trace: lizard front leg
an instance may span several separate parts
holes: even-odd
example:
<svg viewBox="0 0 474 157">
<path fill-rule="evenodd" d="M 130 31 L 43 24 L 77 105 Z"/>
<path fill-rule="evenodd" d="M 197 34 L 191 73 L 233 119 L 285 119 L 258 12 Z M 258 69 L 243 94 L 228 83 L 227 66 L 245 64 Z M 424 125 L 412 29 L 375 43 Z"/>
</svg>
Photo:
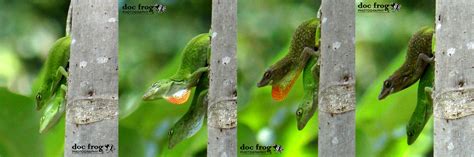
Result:
<svg viewBox="0 0 474 157">
<path fill-rule="evenodd" d="M 315 80 L 315 81 L 319 81 L 320 69 L 320 59 L 318 58 L 316 58 L 317 62 L 316 60 L 316 64 L 313 65 L 312 70 L 312 74 Z"/>
<path fill-rule="evenodd" d="M 52 88 L 53 93 L 52 94 L 56 93 L 55 92 L 55 90 L 60 84 L 59 82 L 61 81 L 62 77 L 68 78 L 68 73 L 63 66 L 60 66 L 56 71 L 53 77 L 53 81 Z"/>
<path fill-rule="evenodd" d="M 300 60 L 299 69 L 305 68 L 306 64 L 311 57 L 318 58 L 319 58 L 320 54 L 320 51 L 316 51 L 312 48 L 308 47 L 305 47 L 303 50 L 302 55 L 300 57 L 299 62 Z M 318 62 L 317 64 L 319 64 Z"/>
<path fill-rule="evenodd" d="M 434 55 L 433 57 L 429 57 L 428 55 L 424 53 L 420 53 L 418 56 L 415 67 L 416 67 L 415 74 L 420 74 L 421 77 L 421 74 L 425 71 L 426 67 L 428 64 L 432 64 L 434 61 Z"/>
<path fill-rule="evenodd" d="M 189 88 L 193 87 L 197 85 L 199 81 L 199 78 L 202 76 L 200 75 L 206 72 L 209 72 L 209 67 L 201 67 L 199 68 L 191 74 L 189 75 L 188 80 L 189 80 L 188 87 Z"/>
<path fill-rule="evenodd" d="M 433 88 L 431 87 L 425 87 L 424 89 L 426 96 L 427 101 L 429 104 L 433 104 L 433 97 L 432 99 Z"/>
<path fill-rule="evenodd" d="M 67 101 L 66 95 L 68 88 L 69 87 L 65 84 L 61 84 L 60 89 L 61 90 L 63 90 L 60 92 L 64 92 L 60 94 L 64 97 L 63 101 Z M 67 103 L 65 102 L 62 104 L 61 105 L 59 109 L 60 112 L 64 113 L 66 106 L 65 104 Z"/>
<path fill-rule="evenodd" d="M 64 75 L 65 78 L 68 78 L 68 73 L 63 66 L 61 66 L 56 70 L 55 77 L 54 75 L 55 80 L 58 80 L 58 83 Z"/>
</svg>

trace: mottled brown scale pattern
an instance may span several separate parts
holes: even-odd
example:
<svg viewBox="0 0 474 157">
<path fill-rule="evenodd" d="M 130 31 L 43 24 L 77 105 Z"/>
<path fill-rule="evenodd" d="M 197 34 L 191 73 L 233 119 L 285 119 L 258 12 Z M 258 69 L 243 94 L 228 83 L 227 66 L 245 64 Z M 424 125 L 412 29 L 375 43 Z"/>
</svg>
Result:
<svg viewBox="0 0 474 157">
<path fill-rule="evenodd" d="M 406 57 L 406 61 L 403 65 L 403 69 L 415 69 L 416 62 L 418 57 L 420 53 L 423 53 L 431 57 L 433 56 L 431 47 L 432 41 L 433 30 L 428 27 L 426 27 L 421 30 L 417 32 L 413 36 L 410 40 L 409 43 L 408 48 L 408 52 L 409 52 Z M 426 64 L 425 66 L 420 68 L 426 68 Z M 405 70 L 408 71 L 410 70 Z"/>
<path fill-rule="evenodd" d="M 431 48 L 432 37 L 433 31 L 429 31 L 430 28 L 427 27 L 418 32 L 410 39 L 408 47 L 408 52 L 409 52 L 406 57 L 405 62 L 402 66 L 396 73 L 403 73 L 402 77 L 403 76 L 405 76 L 409 78 L 405 85 L 402 87 L 405 88 L 415 83 L 421 76 L 423 72 L 416 73 L 416 71 L 420 71 L 416 69 L 422 69 L 421 71 L 425 71 L 423 70 L 426 69 L 427 64 L 424 64 L 420 67 L 416 67 L 417 65 L 416 63 L 421 52 L 431 57 L 433 56 Z"/>
<path fill-rule="evenodd" d="M 290 48 L 288 54 L 281 59 L 276 63 L 272 65 L 269 69 L 273 69 L 273 74 L 272 80 L 276 83 L 292 70 L 296 70 L 297 68 L 301 66 L 302 62 L 300 59 L 303 53 L 302 53 L 304 48 L 307 47 L 313 48 L 315 39 L 315 32 L 319 24 L 319 20 L 315 19 L 310 20 L 306 21 L 300 25 L 298 27 L 292 37 Z"/>
<path fill-rule="evenodd" d="M 384 86 L 380 95 L 379 99 L 384 99 L 387 95 L 395 93 L 404 89 L 410 86 L 416 82 L 421 76 L 429 63 L 425 61 L 420 61 L 419 58 L 420 54 L 426 54 L 429 58 L 433 57 L 431 46 L 432 43 L 433 29 L 429 27 L 423 27 L 422 29 L 414 34 L 410 40 L 408 46 L 407 55 L 403 64 L 400 68 L 396 71 L 384 82 Z"/>
</svg>

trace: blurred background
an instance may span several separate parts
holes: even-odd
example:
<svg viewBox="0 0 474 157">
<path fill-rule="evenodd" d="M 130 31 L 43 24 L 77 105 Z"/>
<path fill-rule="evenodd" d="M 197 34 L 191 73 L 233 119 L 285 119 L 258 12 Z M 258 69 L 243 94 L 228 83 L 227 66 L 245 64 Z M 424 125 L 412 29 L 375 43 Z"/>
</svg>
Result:
<svg viewBox="0 0 474 157">
<path fill-rule="evenodd" d="M 120 112 L 120 156 L 206 156 L 207 130 L 205 125 L 196 135 L 182 142 L 171 150 L 167 148 L 167 131 L 188 109 L 189 103 L 182 105 L 173 105 L 165 101 L 142 102 L 140 98 L 145 90 L 154 82 L 173 75 L 179 67 L 182 49 L 192 37 L 209 31 L 211 15 L 211 1 L 185 0 L 119 0 L 119 6 L 128 5 L 153 5 L 157 3 L 166 5 L 167 11 L 161 14 L 120 14 L 119 20 Z M 271 99 L 271 87 L 256 88 L 256 84 L 266 68 L 286 54 L 292 33 L 301 22 L 314 17 L 319 6 L 319 1 L 309 0 L 272 0 L 260 1 L 238 0 L 238 105 L 238 146 L 259 144 L 264 145 L 280 144 L 284 150 L 277 156 L 314 156 L 317 152 L 317 113 L 313 117 L 302 131 L 298 131 L 296 125 L 295 110 L 303 97 L 302 80 L 298 80 L 287 99 L 279 103 Z M 405 126 L 416 104 L 416 84 L 406 90 L 388 97 L 382 101 L 377 100 L 384 79 L 388 78 L 403 62 L 408 41 L 411 35 L 424 25 L 434 26 L 434 0 L 411 1 L 407 0 L 400 1 L 376 0 L 377 4 L 396 2 L 402 6 L 399 12 L 387 13 L 356 13 L 356 65 L 357 93 L 356 130 L 357 156 L 432 156 L 432 124 L 431 120 L 416 142 L 409 147 L 406 143 Z M 64 141 L 64 117 L 57 126 L 45 134 L 38 134 L 40 112 L 35 110 L 31 89 L 50 48 L 55 40 L 63 36 L 67 9 L 70 2 L 55 0 L 11 1 L 0 0 L 0 157 L 19 156 L 62 156 Z M 355 8 L 360 3 L 372 3 L 376 1 L 356 1 Z"/>
</svg>

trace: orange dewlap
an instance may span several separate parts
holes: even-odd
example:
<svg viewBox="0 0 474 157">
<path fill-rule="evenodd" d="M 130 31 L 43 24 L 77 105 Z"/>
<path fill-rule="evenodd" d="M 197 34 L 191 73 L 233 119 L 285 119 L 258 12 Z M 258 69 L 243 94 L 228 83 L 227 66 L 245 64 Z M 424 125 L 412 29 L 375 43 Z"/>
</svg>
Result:
<svg viewBox="0 0 474 157">
<path fill-rule="evenodd" d="M 189 97 L 191 92 L 189 92 L 191 91 L 187 89 L 182 92 L 175 93 L 175 94 L 169 97 L 165 97 L 166 100 L 171 103 L 174 104 L 178 105 L 187 102 L 187 101 Z"/>
<path fill-rule="evenodd" d="M 286 82 L 282 84 L 277 84 L 272 86 L 272 98 L 277 101 L 281 101 L 285 99 L 292 87 L 296 81 L 298 77 L 301 72 L 301 70 L 298 70 L 294 76 L 290 81 L 289 83 Z"/>
</svg>

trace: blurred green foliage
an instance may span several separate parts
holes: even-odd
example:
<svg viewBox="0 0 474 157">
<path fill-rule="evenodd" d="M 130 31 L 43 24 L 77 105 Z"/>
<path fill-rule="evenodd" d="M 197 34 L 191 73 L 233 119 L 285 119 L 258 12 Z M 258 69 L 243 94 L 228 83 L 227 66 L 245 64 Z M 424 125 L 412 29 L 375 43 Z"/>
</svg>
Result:
<svg viewBox="0 0 474 157">
<path fill-rule="evenodd" d="M 120 13 L 119 22 L 120 135 L 120 156 L 202 156 L 206 154 L 207 130 L 205 125 L 195 136 L 179 144 L 173 149 L 167 149 L 167 131 L 187 110 L 189 104 L 173 105 L 165 101 L 141 102 L 141 95 L 154 81 L 171 76 L 179 65 L 180 53 L 185 44 L 194 36 L 209 31 L 211 16 L 211 1 L 164 0 L 160 1 L 140 0 L 119 0 L 119 6 L 137 4 L 152 5 L 156 3 L 166 4 L 167 9 L 165 13 L 148 15 L 128 15 Z M 284 149 L 279 156 L 314 156 L 317 152 L 317 113 L 309 122 L 303 131 L 298 131 L 296 125 L 295 111 L 303 96 L 300 79 L 294 87 L 285 101 L 277 102 L 271 99 L 270 87 L 256 88 L 256 83 L 267 67 L 286 54 L 292 33 L 301 22 L 314 17 L 319 6 L 319 1 L 309 0 L 270 0 L 260 1 L 238 0 L 238 46 L 237 50 L 238 64 L 238 145 L 281 145 Z M 402 63 L 408 41 L 412 33 L 425 25 L 434 25 L 434 0 L 411 1 L 407 0 L 397 0 L 403 6 L 399 12 L 391 13 L 358 13 L 356 17 L 356 71 L 357 87 L 356 138 L 358 156 L 432 156 L 432 121 L 412 146 L 406 146 L 405 126 L 415 106 L 416 86 L 393 95 L 382 101 L 376 100 L 383 81 Z M 68 5 L 67 1 L 52 0 L 10 1 L 0 0 L 0 156 L 62 156 L 64 141 L 64 119 L 49 132 L 43 135 L 38 133 L 39 118 L 40 112 L 35 111 L 31 87 L 47 55 L 48 50 L 55 40 L 64 35 L 64 26 Z M 377 2 L 394 2 L 387 0 L 377 0 Z"/>
</svg>

